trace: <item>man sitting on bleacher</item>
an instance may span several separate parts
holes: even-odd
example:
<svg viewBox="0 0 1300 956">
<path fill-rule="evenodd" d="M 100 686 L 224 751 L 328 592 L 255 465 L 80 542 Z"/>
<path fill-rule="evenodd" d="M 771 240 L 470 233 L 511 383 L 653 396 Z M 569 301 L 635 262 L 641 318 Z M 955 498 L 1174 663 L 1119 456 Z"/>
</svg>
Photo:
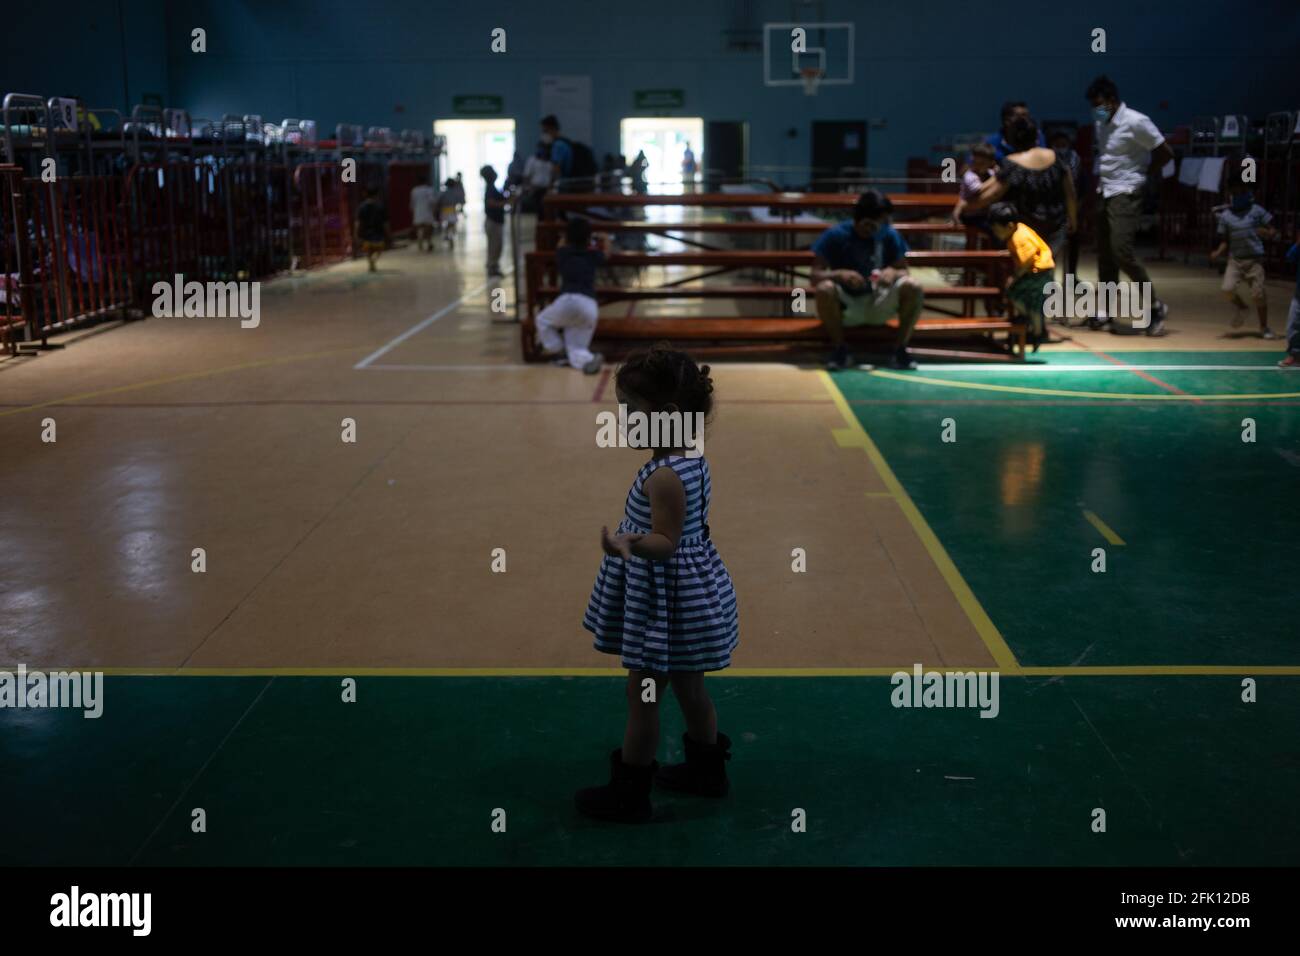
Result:
<svg viewBox="0 0 1300 956">
<path fill-rule="evenodd" d="M 811 247 L 816 259 L 812 271 L 818 317 L 828 334 L 833 350 L 827 365 L 834 370 L 856 365 L 844 342 L 844 327 L 884 324 L 896 314 L 899 320 L 899 331 L 890 365 L 896 369 L 916 369 L 906 347 L 922 310 L 922 288 L 907 272 L 905 261 L 908 245 L 888 221 L 893 204 L 876 190 L 868 190 L 857 200 L 852 219 L 827 229 Z"/>
</svg>

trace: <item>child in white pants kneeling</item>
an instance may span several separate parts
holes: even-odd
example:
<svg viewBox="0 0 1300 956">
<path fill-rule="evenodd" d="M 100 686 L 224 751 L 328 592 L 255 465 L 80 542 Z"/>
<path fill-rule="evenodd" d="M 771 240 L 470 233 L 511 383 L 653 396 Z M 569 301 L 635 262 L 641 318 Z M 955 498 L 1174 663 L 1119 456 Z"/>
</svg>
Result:
<svg viewBox="0 0 1300 956">
<path fill-rule="evenodd" d="M 589 347 L 597 325 L 598 305 L 595 295 L 596 270 L 605 262 L 609 239 L 602 236 L 598 246 L 591 245 L 591 225 L 588 219 L 572 218 L 567 222 L 565 243 L 556 249 L 556 266 L 561 278 L 561 295 L 537 315 L 537 337 L 544 357 L 561 366 L 566 365 L 589 374 L 597 373 L 603 365 L 603 355 L 589 351 Z"/>
</svg>

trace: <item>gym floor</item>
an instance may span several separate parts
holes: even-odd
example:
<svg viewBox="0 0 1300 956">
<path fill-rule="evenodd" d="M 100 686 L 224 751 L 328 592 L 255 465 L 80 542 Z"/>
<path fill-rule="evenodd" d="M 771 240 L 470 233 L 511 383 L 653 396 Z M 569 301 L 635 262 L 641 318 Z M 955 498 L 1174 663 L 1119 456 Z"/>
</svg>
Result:
<svg viewBox="0 0 1300 956">
<path fill-rule="evenodd" d="M 595 413 L 615 406 L 610 377 L 520 364 L 517 327 L 489 311 L 476 242 L 449 252 L 391 251 L 370 276 L 361 261 L 263 284 L 261 326 L 244 331 L 234 319 L 151 319 L 67 336 L 65 349 L 0 362 L 0 528 L 0 669 L 92 669 L 106 672 L 103 717 L 67 710 L 0 710 L 0 773 L 10 825 L 1 864 L 1297 864 L 1300 700 L 1292 578 L 1300 512 L 1289 499 L 1300 469 L 1300 376 L 1274 368 L 1281 344 L 1230 331 L 1214 273 L 1203 267 L 1153 263 L 1173 334 L 1157 340 L 1075 330 L 1024 364 L 923 365 L 917 373 L 821 372 L 809 363 L 729 360 L 715 363 L 718 404 L 707 447 L 715 484 L 711 529 L 741 597 L 741 643 L 733 668 L 709 681 L 734 746 L 732 796 L 717 804 L 659 796 L 657 823 L 634 829 L 598 825 L 575 815 L 571 791 L 601 779 L 622 727 L 621 673 L 579 625 L 599 558 L 598 528 L 616 522 L 641 453 L 595 449 Z M 892 708 L 890 673 L 925 668 L 998 669 L 1002 696 L 996 720 L 969 710 Z M 680 752 L 680 719 L 668 703 L 660 760 Z M 1291 284 L 1269 285 L 1274 330 L 1283 327 Z M 808 812 L 807 834 L 790 832 L 795 807 Z M 341 419 L 356 420 L 356 443 L 341 441 Z M 357 679 L 357 703 L 341 702 L 346 677 Z M 192 549 L 206 550 L 206 573 L 191 572 Z M 207 833 L 191 832 L 193 809 L 206 810 Z M 1242 679 L 1257 680 L 1257 702 L 1243 703 Z M 1090 828 L 1096 807 L 1107 810 L 1107 833 Z M 807 572 L 792 573 L 793 549 L 807 553 Z M 494 548 L 505 549 L 507 572 L 492 573 Z M 495 809 L 507 811 L 507 833 L 492 832 Z M 1094 573 L 1094 548 L 1106 549 L 1107 571 Z M 1242 442 L 1243 418 L 1254 419 L 1256 441 Z M 58 442 L 40 440 L 52 417 Z"/>
</svg>

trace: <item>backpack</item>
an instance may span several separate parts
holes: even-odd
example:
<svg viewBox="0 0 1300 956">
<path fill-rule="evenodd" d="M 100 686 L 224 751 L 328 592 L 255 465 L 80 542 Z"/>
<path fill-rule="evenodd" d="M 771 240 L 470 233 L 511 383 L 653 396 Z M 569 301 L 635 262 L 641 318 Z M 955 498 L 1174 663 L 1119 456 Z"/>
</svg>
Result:
<svg viewBox="0 0 1300 956">
<path fill-rule="evenodd" d="M 570 146 L 572 157 L 571 168 L 567 175 L 572 178 L 595 177 L 599 170 L 594 154 L 588 145 L 574 140 L 565 139 L 564 141 Z"/>
</svg>

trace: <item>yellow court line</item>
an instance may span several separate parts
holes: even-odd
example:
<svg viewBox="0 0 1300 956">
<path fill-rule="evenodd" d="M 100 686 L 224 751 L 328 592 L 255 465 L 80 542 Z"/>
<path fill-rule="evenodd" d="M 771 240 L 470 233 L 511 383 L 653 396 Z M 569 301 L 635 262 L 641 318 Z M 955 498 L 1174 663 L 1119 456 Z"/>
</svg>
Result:
<svg viewBox="0 0 1300 956">
<path fill-rule="evenodd" d="M 874 370 L 866 374 L 902 381 L 944 387 L 1020 394 L 1078 398 L 1091 398 L 1117 400 L 1167 401 L 1222 401 L 1300 398 L 1300 392 L 1249 394 L 1195 394 L 1098 392 L 1037 388 L 965 381 L 946 380 L 883 370 Z"/>
<path fill-rule="evenodd" d="M 333 667 L 321 668 L 267 667 L 211 668 L 207 667 L 157 668 L 87 667 L 29 667 L 29 671 L 92 672 L 111 677 L 436 677 L 463 678 L 549 677 L 572 678 L 624 678 L 625 670 L 607 667 L 595 668 L 467 668 Z M 978 665 L 925 666 L 925 672 L 959 673 L 994 672 L 1007 677 L 1195 676 L 1300 676 L 1300 666 L 1282 665 L 1181 665 L 1017 666 L 1009 668 L 989 668 Z M 783 668 L 737 667 L 707 674 L 711 678 L 885 677 L 900 673 L 913 674 L 914 664 L 892 667 L 787 667 Z M 14 665 L 0 671 L 17 672 Z"/>
<path fill-rule="evenodd" d="M 1093 512 L 1087 509 L 1083 509 L 1083 515 L 1093 526 L 1110 544 L 1118 546 L 1125 546 L 1125 541 L 1117 534 L 1098 516 Z"/>
<path fill-rule="evenodd" d="M 354 346 L 346 348 L 276 358 L 264 359 L 236 365 L 203 370 L 72 395 L 11 409 L 0 411 L 0 418 L 49 407 L 57 406 L 115 394 L 197 379 L 229 372 L 272 366 L 355 352 L 370 346 Z"/>
<path fill-rule="evenodd" d="M 848 428 L 834 430 L 836 439 L 842 447 L 847 447 L 846 432 L 857 440 L 853 444 L 865 451 L 882 481 L 893 495 L 981 639 L 1001 670 L 1014 673 L 1019 670 L 1019 664 L 1011 650 L 954 564 L 944 548 L 874 443 L 850 408 L 846 400 L 825 370 L 817 373 Z"/>
</svg>

